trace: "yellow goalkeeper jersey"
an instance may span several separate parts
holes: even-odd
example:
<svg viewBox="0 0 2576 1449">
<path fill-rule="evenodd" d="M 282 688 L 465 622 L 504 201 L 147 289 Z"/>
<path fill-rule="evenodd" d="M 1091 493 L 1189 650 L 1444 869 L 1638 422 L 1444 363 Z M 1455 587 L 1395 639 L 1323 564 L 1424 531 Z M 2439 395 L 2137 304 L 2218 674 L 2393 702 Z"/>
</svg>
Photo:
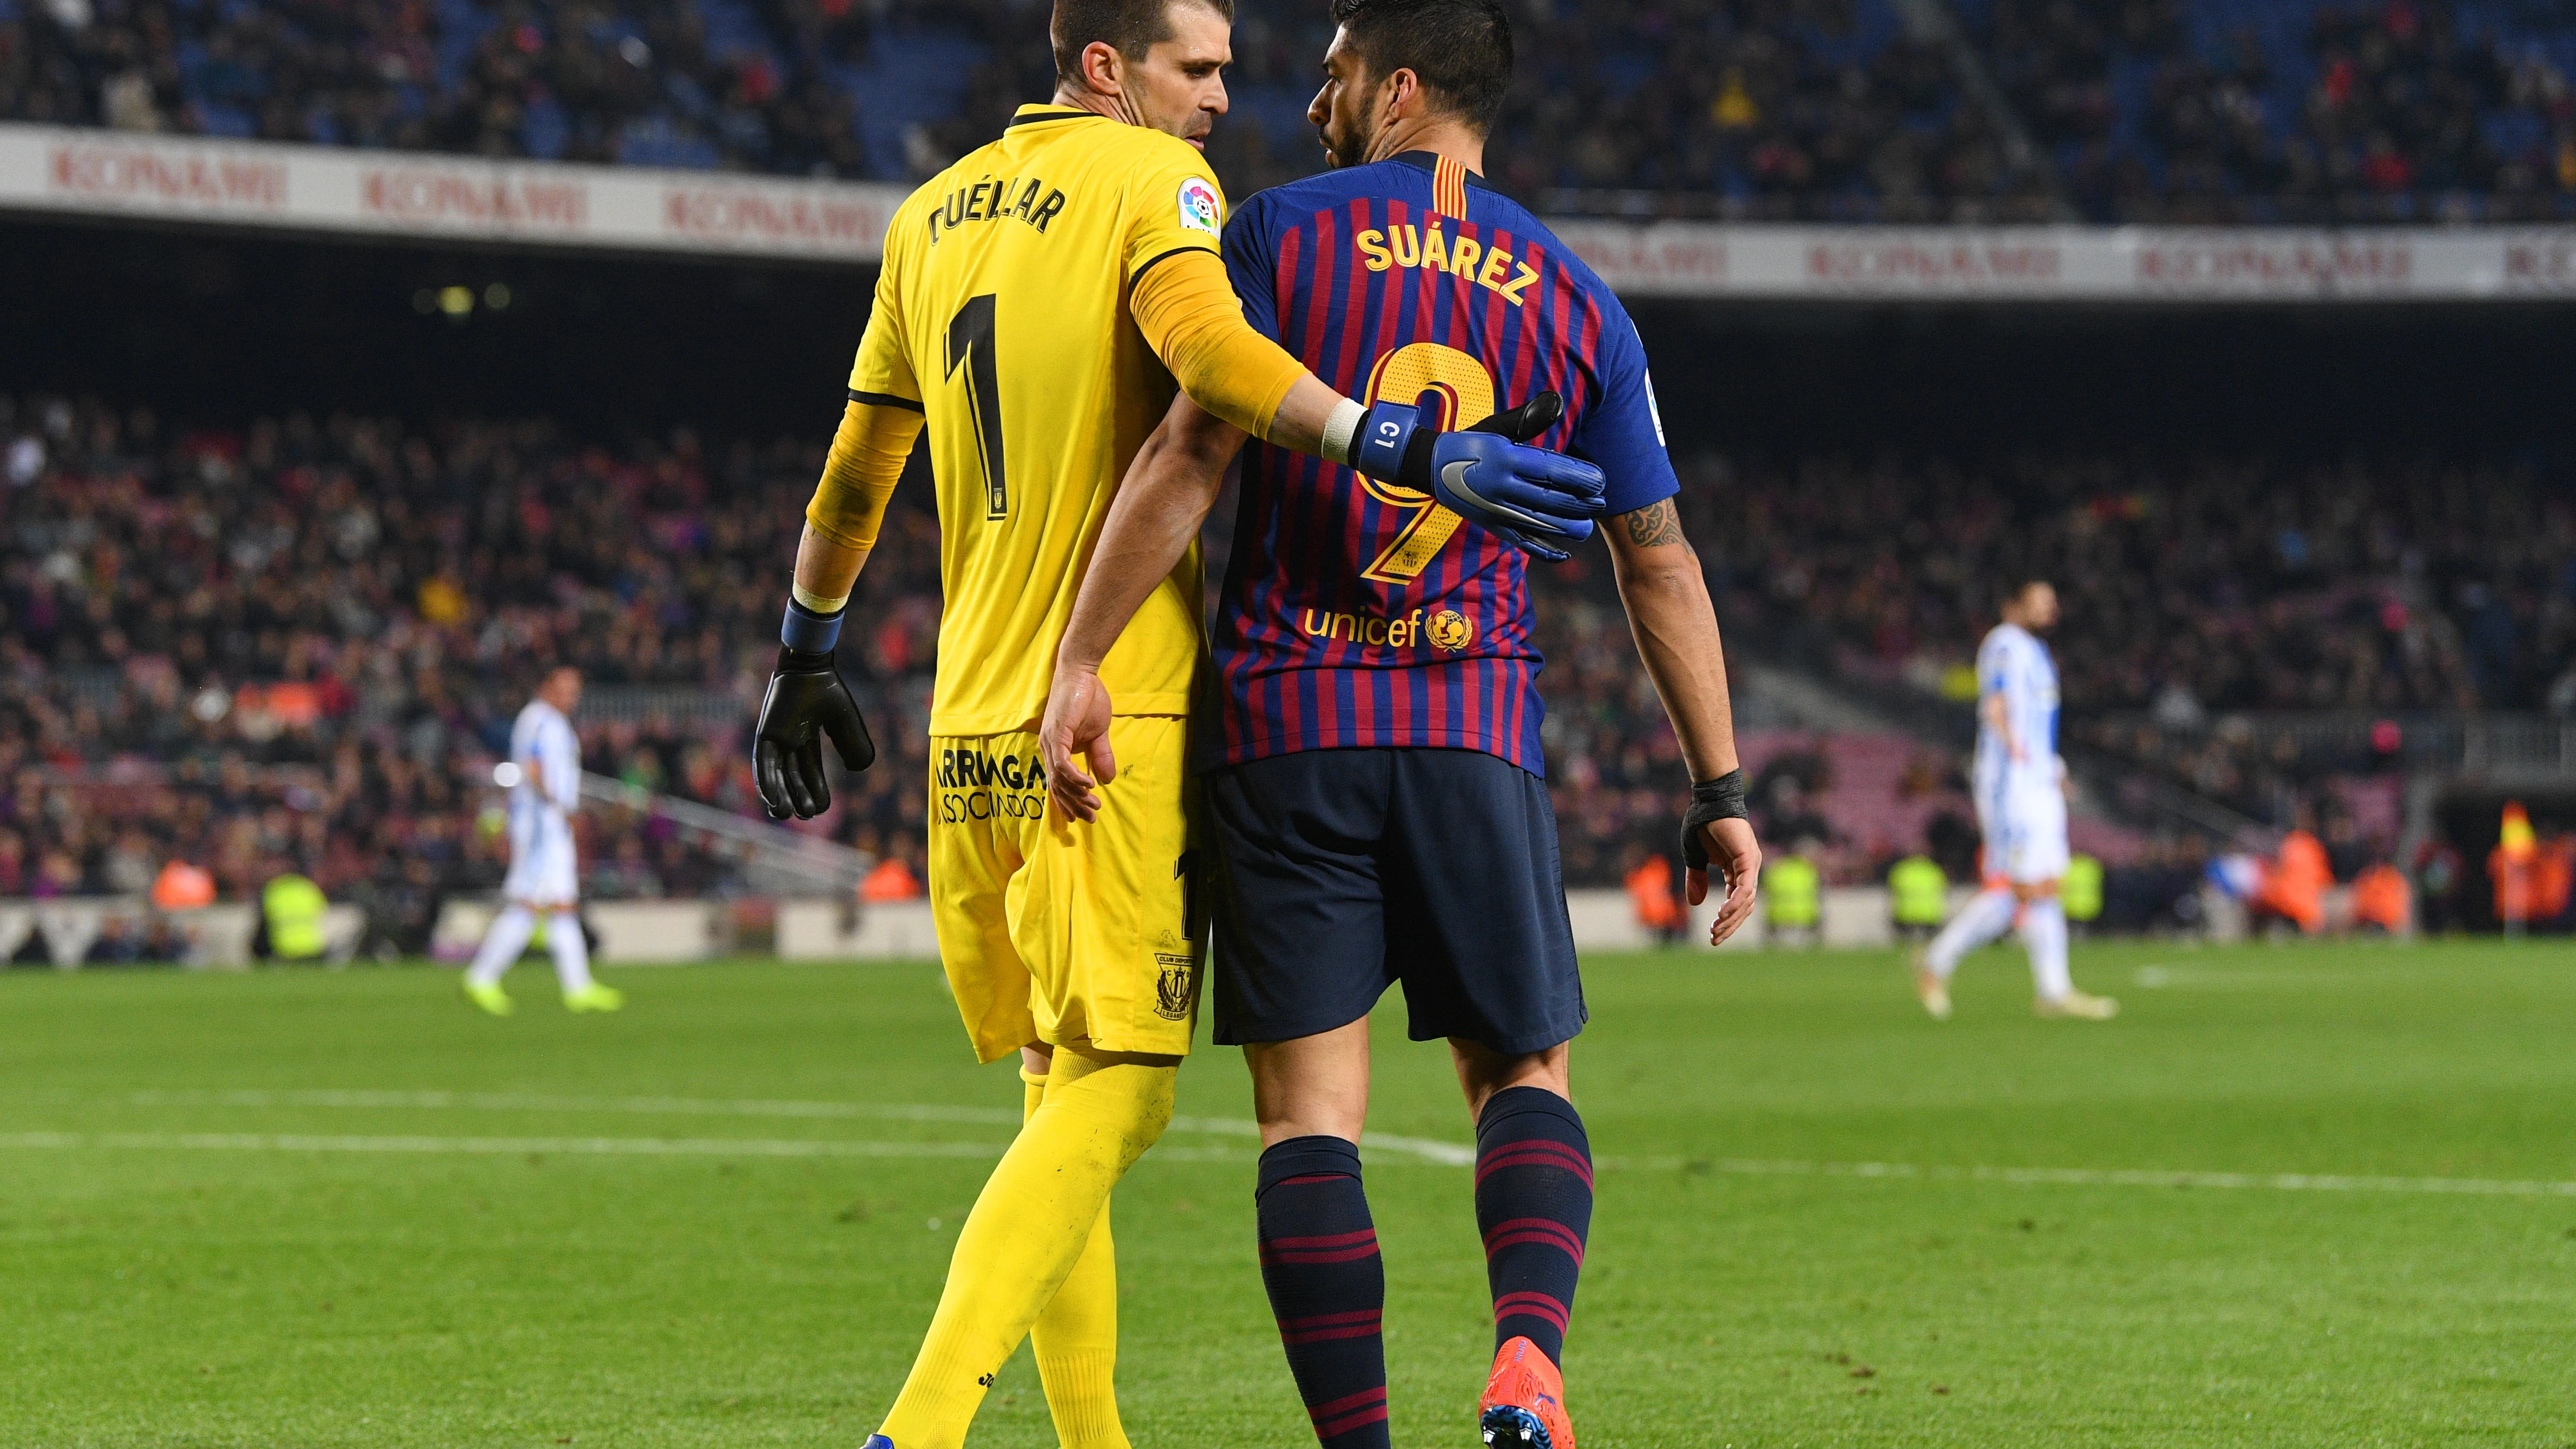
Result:
<svg viewBox="0 0 2576 1449">
<path fill-rule="evenodd" d="M 944 604 L 930 733 L 946 737 L 994 734 L 1029 727 L 1043 714 L 1055 653 L 1118 482 L 1175 397 L 1175 383 L 1141 335 L 1129 309 L 1133 280 L 1159 262 L 1193 249 L 1217 253 L 1226 205 L 1202 154 L 1178 138 L 1074 108 L 1024 105 L 1000 139 L 971 153 L 917 190 L 894 215 L 871 316 L 848 385 L 855 401 L 919 408 L 925 415 L 941 519 Z M 1102 677 L 1121 715 L 1186 715 L 1203 641 L 1200 555 L 1195 544 L 1136 614 L 1104 662 Z"/>
</svg>

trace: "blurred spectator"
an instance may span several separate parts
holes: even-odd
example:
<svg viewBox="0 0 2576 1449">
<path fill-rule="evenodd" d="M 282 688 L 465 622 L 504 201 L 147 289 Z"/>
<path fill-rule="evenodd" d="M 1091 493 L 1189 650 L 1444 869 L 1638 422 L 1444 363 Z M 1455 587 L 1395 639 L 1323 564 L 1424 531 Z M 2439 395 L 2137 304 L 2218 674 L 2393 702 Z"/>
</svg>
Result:
<svg viewBox="0 0 2576 1449">
<path fill-rule="evenodd" d="M 1822 876 L 1811 857 L 1816 842 L 1802 839 L 1793 841 L 1788 851 L 1766 858 L 1759 887 L 1768 938 L 1774 944 L 1785 944 L 1794 938 L 1810 946 L 1821 944 Z"/>
<path fill-rule="evenodd" d="M 2402 872 L 2384 860 L 2366 868 L 2354 880 L 2353 915 L 2360 926 L 2393 936 L 2409 935 L 2413 926 L 2413 903 L 2411 886 Z"/>
<path fill-rule="evenodd" d="M 141 959 L 142 947 L 141 933 L 133 922 L 121 915 L 109 914 L 101 920 L 98 931 L 82 955 L 84 965 L 113 965 L 134 964 Z"/>
<path fill-rule="evenodd" d="M 2428 933 L 2442 933 L 2468 925 L 2463 890 L 2467 882 L 2466 863 L 2456 847 L 2436 834 L 2419 845 L 2413 866 L 2420 929 Z"/>
<path fill-rule="evenodd" d="M 2254 921 L 2270 918 L 2288 921 L 2305 934 L 2316 934 L 2326 926 L 2325 891 L 2335 883 L 2324 847 L 2312 832 L 2295 828 L 2285 836 L 2274 859 L 2263 863 L 2258 889 L 2249 903 Z"/>
<path fill-rule="evenodd" d="M 888 854 L 877 864 L 860 884 L 858 891 L 861 900 L 872 903 L 894 902 L 918 899 L 923 895 L 923 886 L 911 868 L 900 855 Z"/>
<path fill-rule="evenodd" d="M 1892 923 L 1901 937 L 1914 940 L 1927 940 L 1942 927 L 1946 918 L 1949 880 L 1938 864 L 1928 856 L 1917 854 L 1900 859 L 1889 869 L 1886 880 L 1890 893 Z"/>
<path fill-rule="evenodd" d="M 217 894 L 212 875 L 184 858 L 174 855 L 157 875 L 150 889 L 150 899 L 156 909 L 167 912 L 197 909 L 214 903 Z"/>
<path fill-rule="evenodd" d="M 1633 864 L 1624 875 L 1623 884 L 1633 907 L 1637 924 L 1663 945 L 1673 945 L 1685 936 L 1690 921 L 1676 890 L 1676 882 L 1670 859 L 1663 854 L 1632 847 Z"/>
</svg>

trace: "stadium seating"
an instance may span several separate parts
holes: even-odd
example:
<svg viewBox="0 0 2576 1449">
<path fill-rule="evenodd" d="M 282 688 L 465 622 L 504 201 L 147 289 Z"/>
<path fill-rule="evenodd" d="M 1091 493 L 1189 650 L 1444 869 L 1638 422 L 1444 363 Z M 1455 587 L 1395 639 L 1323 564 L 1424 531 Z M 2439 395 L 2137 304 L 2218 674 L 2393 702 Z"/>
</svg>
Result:
<svg viewBox="0 0 2576 1449">
<path fill-rule="evenodd" d="M 385 916 L 425 929 L 437 895 L 498 876 L 488 764 L 536 666 L 561 657 L 587 671 L 586 764 L 632 785 L 753 814 L 739 736 L 774 630 L 773 600 L 819 460 L 817 441 L 719 444 L 685 433 L 604 446 L 543 424 L 458 423 L 419 433 L 382 420 L 289 418 L 227 432 L 56 399 L 0 400 L 9 524 L 0 557 L 0 896 L 141 890 L 169 850 L 200 860 L 237 899 L 283 861 L 298 861 L 332 892 L 373 891 Z M 1974 470 L 1937 459 L 1736 458 L 1685 456 L 1685 506 L 1735 648 L 1829 660 L 1844 678 L 1895 690 L 1950 691 L 1986 625 L 1993 582 L 2052 558 L 2069 606 L 2057 645 L 2072 703 L 2069 737 L 2268 819 L 2304 802 L 2355 848 L 2387 833 L 2385 805 L 2351 800 L 2388 761 L 2348 731 L 2282 752 L 2285 734 L 2211 728 L 2218 716 L 2267 706 L 2391 712 L 2536 705 L 2576 694 L 2576 579 L 2551 562 L 2576 554 L 2576 523 L 2555 470 L 2535 463 L 2449 472 L 2359 461 L 2279 478 L 2248 462 L 2066 458 Z M 1668 850 L 1680 756 L 1598 561 L 1581 558 L 1540 575 L 1548 743 L 1570 880 L 1614 884 L 1644 852 Z M 1756 732 L 1744 752 L 1769 838 L 1817 837 L 1831 881 L 1870 881 L 1895 855 L 1962 835 L 1968 813 L 1953 761 L 1906 736 Z M 906 485 L 870 569 L 868 621 L 844 647 L 888 752 L 885 766 L 851 782 L 829 827 L 839 840 L 919 866 L 927 693 L 937 636 L 936 529 L 917 481 Z M 648 813 L 592 811 L 584 856 L 595 895 L 698 894 L 740 888 L 739 861 Z M 2105 836 L 2088 847 L 2116 861 L 2141 845 Z"/>
<path fill-rule="evenodd" d="M 497 885 L 502 857 L 489 766 L 540 660 L 577 661 L 607 696 L 586 741 L 588 769 L 739 811 L 752 802 L 737 720 L 712 729 L 648 707 L 657 694 L 736 691 L 775 624 L 752 577 L 779 577 L 820 451 L 790 447 L 705 458 L 687 436 L 618 453 L 559 440 L 546 426 L 459 425 L 430 438 L 368 420 L 260 422 L 242 433 L 167 429 L 151 414 L 52 401 L 0 405 L 8 527 L 0 561 L 0 896 L 137 892 L 171 853 L 198 861 L 238 900 L 286 863 L 299 864 L 336 897 L 355 893 L 404 950 L 423 946 L 441 893 Z M 584 812 L 586 887 L 595 895 L 721 894 L 738 883 L 735 854 L 653 815 L 614 807 Z M 937 609 L 892 608 L 865 646 L 880 661 L 926 660 Z M 880 565 L 904 579 L 915 557 L 893 537 Z"/>
<path fill-rule="evenodd" d="M 2147 712 L 2188 723 L 2220 710 L 2342 708 L 2384 711 L 2538 707 L 2565 694 L 2576 653 L 2576 599 L 2561 566 L 2576 520 L 2566 504 L 2564 460 L 2435 463 L 2385 458 L 2303 466 L 2256 458 L 2031 457 L 1971 467 L 1947 459 L 1810 457 L 1774 462 L 1704 458 L 1687 499 L 1713 512 L 1701 530 L 1732 613 L 1776 631 L 1823 627 L 1846 670 L 1939 691 L 1943 667 L 1967 659 L 1990 621 L 1995 581 L 2033 571 L 2054 575 L 2067 603 L 2059 647 L 2068 697 L 2093 710 Z M 1721 497 L 1731 526 L 1716 526 Z"/>
<path fill-rule="evenodd" d="M 2342 813 L 2343 783 L 2393 767 L 2396 737 L 2372 744 L 2368 720 L 2576 705 L 2576 575 L 2564 566 L 2576 538 L 2563 457 L 2472 462 L 2360 457 L 2303 467 L 2257 458 L 2050 457 L 1968 466 L 1949 459 L 1810 457 L 1791 460 L 1685 459 L 1685 519 L 1704 546 L 1731 640 L 1829 661 L 1843 678 L 1907 695 L 1961 698 L 1975 687 L 1963 669 L 1991 621 L 1997 582 L 2036 572 L 2054 577 L 2066 607 L 2054 644 L 2069 701 L 2068 736 L 2261 819 L 2287 824 L 2299 807 Z M 2313 734 L 2225 727 L 2225 717 L 2261 711 L 2340 711 L 2363 724 Z"/>
<path fill-rule="evenodd" d="M 1889 0 L 1546 1 L 1521 7 L 1524 66 L 1492 154 L 1497 182 L 1551 212 L 1824 221 L 2049 220 L 2201 222 L 2367 222 L 2543 219 L 2576 213 L 2576 17 L 2536 0 L 2117 0 L 1951 0 L 1970 55 L 1996 82 L 2008 115 L 1978 102 L 1949 46 L 1908 34 Z M 1042 0 L 857 5 L 848 0 L 465 0 L 354 9 L 299 0 L 0 0 L 0 119 L 390 148 L 901 181 L 922 177 L 996 131 L 1014 106 L 1050 88 Z M 1309 172 L 1320 160 L 1304 111 L 1327 32 L 1314 8 L 1246 1 L 1240 8 L 1233 114 L 1210 150 L 1237 195 Z M 2014 120 L 2038 143 L 2031 157 L 2005 139 Z"/>
<path fill-rule="evenodd" d="M 752 813 L 738 733 L 774 627 L 768 581 L 783 577 L 820 453 L 814 442 L 715 445 L 686 433 L 605 448 L 541 424 L 453 424 L 426 435 L 373 419 L 259 421 L 243 432 L 182 429 L 142 412 L 34 398 L 0 406 L 11 527 L 0 545 L 0 760 L 0 895 L 131 888 L 154 869 L 153 844 L 187 846 L 237 895 L 278 859 L 301 859 L 335 892 L 381 870 L 447 884 L 491 874 L 497 861 L 479 779 L 536 665 L 567 658 L 589 674 L 588 767 L 644 788 Z M 2440 469 L 2365 459 L 2283 475 L 2251 460 L 2028 459 L 1990 470 L 1934 459 L 1749 458 L 1684 457 L 1686 515 L 1737 649 L 1800 654 L 1866 686 L 1953 696 L 1988 619 L 1994 582 L 2053 559 L 2068 609 L 2057 643 L 2071 706 L 2068 737 L 2261 817 L 2378 818 L 2346 797 L 2392 761 L 2363 734 L 2231 731 L 2212 722 L 2252 709 L 2338 709 L 2361 715 L 2566 705 L 2576 694 L 2576 580 L 2562 567 L 2576 540 L 2559 465 L 2535 462 Z M 1680 754 L 1633 653 L 1605 571 L 1581 558 L 1542 575 L 1547 737 L 1572 880 L 1614 883 L 1641 852 L 1667 849 Z M 830 827 L 842 841 L 919 864 L 923 732 L 939 614 L 934 521 L 909 483 L 871 566 L 869 622 L 845 647 L 890 758 L 853 785 Z M 1822 820 L 1833 880 L 1863 880 L 1965 806 L 1956 782 L 1905 738 L 1832 737 L 1796 802 L 1756 793 L 1775 839 Z M 586 854 L 596 892 L 646 895 L 730 889 L 735 864 L 670 827 L 603 811 Z M 85 792 L 112 824 L 60 839 L 49 791 Z M 1747 742 L 1751 774 L 1792 750 L 1774 739 Z"/>
<path fill-rule="evenodd" d="M 2563 6 L 2438 0 L 2130 0 L 2081 6 L 2047 0 L 1959 0 L 1959 6 L 2019 112 L 2054 156 L 2086 215 L 2099 221 L 2300 223 L 2562 219 L 2576 213 L 2576 21 Z"/>
<path fill-rule="evenodd" d="M 0 545 L 0 896 L 140 892 L 171 853 L 203 863 L 236 900 L 286 863 L 299 864 L 337 898 L 357 891 L 415 947 L 445 891 L 490 886 L 501 864 L 488 767 L 537 667 L 556 658 L 580 664 L 593 686 L 583 717 L 586 767 L 644 789 L 755 813 L 739 736 L 773 636 L 771 580 L 783 579 L 819 453 L 812 444 L 713 448 L 689 435 L 599 448 L 540 425 L 455 424 L 424 435 L 373 419 L 259 421 L 243 432 L 175 427 L 148 413 L 34 398 L 0 405 L 10 526 Z M 1613 883 L 1638 853 L 1669 849 L 1681 757 L 1601 573 L 1571 566 L 1543 579 L 1548 735 L 1571 879 Z M 938 622 L 934 523 L 908 487 L 871 566 L 868 620 L 844 651 L 878 722 L 887 764 L 851 782 L 829 827 L 840 840 L 920 866 L 927 697 Z M 586 887 L 597 896 L 722 893 L 740 887 L 739 861 L 650 814 L 610 808 L 586 814 Z M 1850 782 L 1835 799 L 1837 878 L 1859 879 L 1919 839 L 1929 808 L 1896 800 L 1904 740 L 1835 741 Z"/>
</svg>

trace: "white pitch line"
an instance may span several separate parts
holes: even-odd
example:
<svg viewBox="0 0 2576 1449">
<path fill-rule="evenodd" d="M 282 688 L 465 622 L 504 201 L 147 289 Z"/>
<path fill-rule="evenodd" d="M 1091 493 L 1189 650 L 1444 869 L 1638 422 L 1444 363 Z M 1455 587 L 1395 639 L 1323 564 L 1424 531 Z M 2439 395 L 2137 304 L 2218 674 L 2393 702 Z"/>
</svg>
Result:
<svg viewBox="0 0 2576 1449">
<path fill-rule="evenodd" d="M 440 1137 L 436 1136 L 219 1133 L 79 1133 L 41 1132 L 0 1136 L 0 1148 L 106 1149 L 425 1154 L 531 1154 L 681 1156 L 999 1158 L 1003 1147 L 997 1144 L 749 1139 L 678 1139 L 570 1137 Z"/>
<path fill-rule="evenodd" d="M 330 1089 L 308 1090 L 145 1090 L 128 1093 L 124 1100 L 135 1106 L 219 1107 L 279 1107 L 619 1113 L 654 1115 L 702 1115 L 813 1119 L 864 1119 L 950 1122 L 1017 1126 L 1022 1114 L 1008 1109 L 924 1104 L 885 1104 L 809 1101 L 701 1099 L 668 1097 L 596 1097 L 517 1093 Z"/>
<path fill-rule="evenodd" d="M 2340 990 L 2350 985 L 2351 975 L 2318 971 L 2194 969 L 2153 964 L 2139 967 L 2132 978 L 2137 988 L 2150 990 L 2173 989 L 2205 991 Z"/>
<path fill-rule="evenodd" d="M 788 1139 L 572 1137 L 449 1137 L 418 1135 L 34 1132 L 0 1135 L 0 1150 L 94 1149 L 398 1154 L 549 1155 L 696 1157 L 997 1159 L 1005 1144 Z M 2576 1182 L 2379 1176 L 1923 1165 L 1900 1163 L 1609 1157 L 1599 1163 L 1606 1170 L 1708 1170 L 1729 1175 L 1986 1182 L 2020 1185 L 2235 1189 L 2526 1197 L 2576 1197 Z M 1147 1161 L 1249 1162 L 1250 1153 L 1223 1148 L 1163 1147 L 1148 1155 Z"/>
<path fill-rule="evenodd" d="M 853 1119 L 964 1123 L 1018 1127 L 1023 1115 L 1014 1110 L 929 1104 L 883 1104 L 792 1100 L 558 1096 L 545 1094 L 333 1089 L 307 1090 L 225 1090 L 221 1091 L 147 1090 L 129 1093 L 124 1100 L 135 1106 L 225 1107 L 281 1107 L 615 1113 L 649 1115 L 697 1115 L 806 1119 Z M 1474 1145 L 1393 1134 L 1367 1133 L 1362 1140 L 1365 1148 L 1446 1166 L 1471 1166 L 1477 1157 Z M 1172 1120 L 1170 1131 L 1199 1135 L 1258 1137 L 1259 1125 L 1249 1120 L 1182 1116 Z"/>
<path fill-rule="evenodd" d="M 997 1160 L 1008 1144 L 789 1139 L 685 1139 L 594 1137 L 440 1137 L 436 1136 L 221 1133 L 94 1133 L 34 1132 L 0 1135 L 0 1150 L 71 1150 L 220 1151 L 310 1153 L 809 1158 L 928 1158 Z M 1179 1147 L 1158 1149 L 1148 1160 L 1251 1163 L 1252 1154 L 1220 1148 Z"/>
<path fill-rule="evenodd" d="M 2004 1183 L 2030 1185 L 2236 1189 L 2488 1196 L 2576 1197 L 2576 1181 L 2513 1180 L 2323 1174 L 2223 1172 L 2146 1169 L 2087 1169 L 1930 1165 L 1903 1163 L 1728 1159 L 1695 1160 L 1672 1157 L 1600 1160 L 1601 1167 L 1658 1170 L 1698 1170 L 1745 1176 L 1811 1176 Z"/>
<path fill-rule="evenodd" d="M 2576 1182 L 2365 1175 L 1931 1165 L 1904 1163 L 1610 1156 L 1598 1163 L 1606 1169 L 1711 1171 L 1736 1176 L 1798 1176 L 1991 1182 L 2030 1185 L 2243 1189 L 2576 1198 Z M 790 1100 L 563 1096 L 539 1094 L 418 1091 L 248 1089 L 220 1091 L 148 1090 L 128 1093 L 123 1100 L 137 1106 L 291 1107 L 608 1113 L 945 1122 L 1017 1127 L 1021 1114 L 999 1108 Z M 519 1138 L 225 1134 L 31 1134 L 0 1138 L 0 1147 L 78 1146 L 167 1147 L 221 1146 L 306 1151 L 543 1152 L 600 1154 L 998 1158 L 1005 1144 L 842 1142 L 789 1139 Z M 1473 1145 L 1370 1132 L 1363 1146 L 1396 1159 L 1458 1168 L 1475 1164 Z M 1258 1125 L 1247 1119 L 1175 1117 L 1173 1132 L 1220 1137 L 1258 1137 Z M 1245 1152 L 1176 1146 L 1160 1146 L 1149 1157 L 1173 1161 L 1249 1161 Z M 431 1144 L 414 1146 L 314 1145 L 326 1144 Z"/>
</svg>

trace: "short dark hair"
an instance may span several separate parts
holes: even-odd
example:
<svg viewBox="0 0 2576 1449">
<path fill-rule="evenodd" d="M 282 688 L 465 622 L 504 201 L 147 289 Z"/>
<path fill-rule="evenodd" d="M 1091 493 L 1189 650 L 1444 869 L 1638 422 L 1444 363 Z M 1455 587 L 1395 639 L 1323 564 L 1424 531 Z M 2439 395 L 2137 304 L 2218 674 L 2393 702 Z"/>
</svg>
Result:
<svg viewBox="0 0 2576 1449">
<path fill-rule="evenodd" d="M 1058 81 L 1077 81 L 1081 75 L 1081 57 L 1090 44 L 1106 43 L 1130 59 L 1141 59 L 1153 45 L 1172 38 L 1171 10 L 1177 5 L 1194 4 L 1212 10 L 1231 23 L 1234 18 L 1234 0 L 1054 0 L 1049 30 Z"/>
<path fill-rule="evenodd" d="M 1498 0 L 1334 0 L 1331 13 L 1372 75 L 1381 79 L 1403 69 L 1413 70 L 1437 104 L 1483 133 L 1490 133 L 1500 115 L 1513 76 L 1514 48 L 1508 16 Z"/>
</svg>

